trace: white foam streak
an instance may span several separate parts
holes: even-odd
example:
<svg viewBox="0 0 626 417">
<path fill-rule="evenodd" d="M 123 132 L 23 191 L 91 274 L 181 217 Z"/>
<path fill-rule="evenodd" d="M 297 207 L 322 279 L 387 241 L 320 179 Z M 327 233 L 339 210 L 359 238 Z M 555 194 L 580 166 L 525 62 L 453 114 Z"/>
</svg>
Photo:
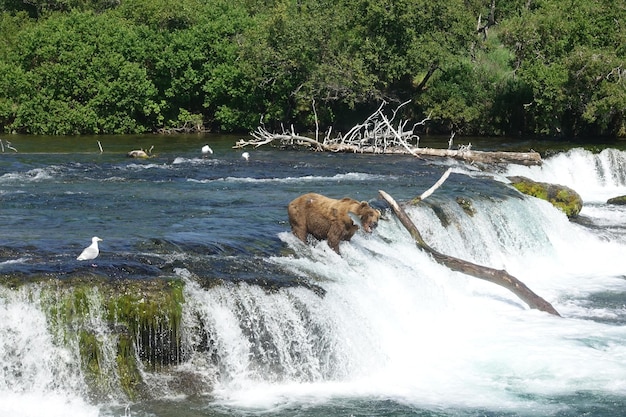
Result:
<svg viewBox="0 0 626 417">
<path fill-rule="evenodd" d="M 172 161 L 172 165 L 210 165 L 210 166 L 231 164 L 232 162 L 226 160 L 215 158 L 193 158 L 177 157 Z"/>
<path fill-rule="evenodd" d="M 28 261 L 30 258 L 21 257 L 21 258 L 14 259 L 1 262 L 0 263 L 0 268 L 1 270 L 2 266 L 9 265 L 22 264 Z"/>
<path fill-rule="evenodd" d="M 33 169 L 23 173 L 19 173 L 15 172 L 11 173 L 7 173 L 1 176 L 0 177 L 0 183 L 10 184 L 14 183 L 33 182 L 37 182 L 52 179 L 57 171 L 55 167 L 51 166 L 45 168 L 39 168 Z"/>
<path fill-rule="evenodd" d="M 135 170 L 138 171 L 154 169 L 171 169 L 171 166 L 167 164 L 148 163 L 144 164 L 136 163 L 132 163 L 127 166 L 127 169 Z"/>
<path fill-rule="evenodd" d="M 232 183 L 297 183 L 295 184 L 314 182 L 324 182 L 328 181 L 332 182 L 341 181 L 368 181 L 386 178 L 385 176 L 354 172 L 354 173 L 337 174 L 332 176 L 307 176 L 297 177 L 275 178 L 264 178 L 242 177 L 228 177 L 212 179 L 199 180 L 193 179 L 189 179 L 190 182 L 209 183 L 216 181 L 222 181 Z"/>
<path fill-rule="evenodd" d="M 0 415 L 10 417 L 66 417 L 70 416 L 91 417 L 96 417 L 100 415 L 100 409 L 89 404 L 83 399 L 60 393 L 48 393 L 44 394 L 36 393 L 0 393 Z"/>
</svg>

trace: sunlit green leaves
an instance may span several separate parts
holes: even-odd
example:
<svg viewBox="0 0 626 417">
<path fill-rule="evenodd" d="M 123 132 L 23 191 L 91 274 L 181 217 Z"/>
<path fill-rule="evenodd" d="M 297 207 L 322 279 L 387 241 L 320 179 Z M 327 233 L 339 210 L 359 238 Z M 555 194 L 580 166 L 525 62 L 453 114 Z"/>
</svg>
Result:
<svg viewBox="0 0 626 417">
<path fill-rule="evenodd" d="M 144 39 L 123 20 L 86 13 L 71 13 L 43 20 L 36 25 L 23 30 L 14 47 L 22 53 L 11 63 L 21 70 L 28 81 L 27 86 L 22 86 L 18 100 L 13 94 L 5 98 L 13 97 L 14 113 L 7 116 L 5 129 L 13 131 L 40 134 L 117 133 L 144 132 L 159 120 L 156 91 L 143 65 L 146 57 Z"/>
<path fill-rule="evenodd" d="M 515 52 L 518 69 L 517 74 L 533 91 L 533 100 L 525 107 L 534 133 L 576 135 L 623 135 L 626 107 L 623 99 L 626 86 L 620 74 L 626 58 L 626 3 L 601 0 L 571 0 L 563 1 L 543 0 L 530 9 L 524 9 L 520 15 L 504 22 L 501 33 L 506 44 Z"/>
<path fill-rule="evenodd" d="M 300 129 L 315 128 L 313 102 L 320 126 L 344 129 L 379 106 L 382 100 L 398 102 L 413 101 L 403 108 L 407 117 L 421 118 L 431 113 L 430 130 L 453 130 L 467 134 L 493 134 L 524 133 L 555 135 L 624 135 L 626 31 L 626 3 L 603 0 L 514 0 L 496 2 L 495 22 L 486 35 L 477 33 L 477 19 L 484 23 L 491 12 L 488 0 L 208 0 L 126 0 L 39 0 L 26 2 L 0 1 L 0 127 L 6 131 L 48 134 L 77 133 L 124 133 L 153 131 L 179 123 L 224 131 L 244 131 L 255 128 L 261 119 L 268 126 L 296 124 Z"/>
</svg>

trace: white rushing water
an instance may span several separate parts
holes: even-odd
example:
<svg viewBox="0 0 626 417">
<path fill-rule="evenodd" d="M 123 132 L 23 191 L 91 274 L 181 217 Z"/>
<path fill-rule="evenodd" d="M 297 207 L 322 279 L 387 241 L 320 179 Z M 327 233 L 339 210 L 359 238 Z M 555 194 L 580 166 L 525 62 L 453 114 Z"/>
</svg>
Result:
<svg viewBox="0 0 626 417">
<path fill-rule="evenodd" d="M 542 166 L 527 167 L 514 165 L 508 166 L 507 175 L 522 175 L 537 181 L 554 183 L 564 185 L 572 188 L 578 192 L 586 203 L 603 203 L 610 198 L 626 194 L 626 152 L 611 148 L 606 149 L 596 154 L 578 147 L 546 159 Z"/>
<path fill-rule="evenodd" d="M 327 291 L 323 297 L 304 287 L 281 288 L 273 291 L 242 283 L 203 288 L 186 273 L 183 339 L 188 368 L 201 376 L 215 404 L 267 413 L 283 411 L 293 404 L 323 404 L 337 398 L 388 399 L 420 409 L 477 409 L 537 416 L 568 409 L 571 405 L 559 400 L 585 393 L 623 398 L 626 392 L 626 307 L 623 302 L 605 302 L 605 295 L 626 294 L 626 241 L 621 233 L 604 233 L 613 227 L 623 228 L 624 210 L 603 205 L 607 197 L 626 194 L 624 153 L 609 149 L 596 156 L 579 149 L 548 159 L 542 167 L 511 167 L 506 175 L 524 175 L 540 181 L 570 185 L 592 204 L 582 209 L 599 229 L 574 224 L 548 203 L 530 197 L 472 200 L 476 213 L 469 217 L 452 198 L 440 205 L 450 223 L 446 227 L 427 204 L 407 210 L 428 243 L 440 252 L 511 273 L 548 301 L 564 316 L 558 317 L 530 309 L 512 293 L 493 284 L 448 270 L 420 251 L 396 219 L 381 222 L 374 236 L 356 235 L 351 242 L 342 244 L 340 257 L 322 243 L 307 247 L 286 231 L 278 236 L 295 254 L 271 256 L 268 261 Z M 0 294 L 0 416 L 8 416 L 58 416 L 93 416 L 105 414 L 106 404 L 93 404 L 87 399 L 76 346 L 59 344 L 34 293 L 4 289 Z M 94 328 L 105 328 L 94 316 Z M 119 399 L 112 385 L 112 402 Z"/>
<path fill-rule="evenodd" d="M 0 415 L 10 417 L 27 417 L 42 416 L 59 417 L 78 415 L 87 417 L 98 415 L 98 408 L 89 404 L 85 396 L 84 382 L 78 365 L 80 361 L 77 350 L 71 344 L 61 347 L 55 340 L 46 317 L 39 302 L 39 293 L 23 290 L 15 291 L 0 287 Z"/>
<path fill-rule="evenodd" d="M 573 395 L 580 391 L 620 394 L 626 389 L 626 327 L 598 323 L 589 319 L 615 314 L 612 307 L 589 305 L 585 296 L 602 291 L 626 291 L 624 264 L 616 260 L 626 247 L 602 240 L 568 222 L 560 213 L 537 201 L 515 200 L 497 204 L 489 203 L 478 207 L 470 234 L 463 223 L 445 230 L 425 209 L 411 212 L 413 219 L 425 229 L 432 244 L 444 252 L 509 271 L 551 302 L 566 318 L 557 318 L 527 308 L 518 298 L 497 286 L 447 270 L 417 250 L 396 222 L 383 223 L 378 238 L 358 237 L 342 248 L 344 256 L 339 258 L 323 244 L 312 249 L 304 248 L 289 233 L 281 237 L 307 257 L 275 257 L 274 261 L 302 276 L 312 277 L 329 292 L 322 299 L 303 289 L 281 291 L 271 295 L 245 285 L 195 293 L 215 329 L 227 369 L 218 384 L 217 396 L 228 405 L 266 409 L 287 404 L 292 401 L 322 401 L 330 396 L 386 397 L 425 407 L 483 407 L 516 411 L 529 407 L 528 396 Z M 257 352 L 239 326 L 247 321 L 252 332 L 264 328 L 276 353 Z M 279 380 L 251 357 L 261 362 L 266 359 L 283 368 Z M 312 336 L 311 327 L 320 331 Z"/>
<path fill-rule="evenodd" d="M 275 257 L 272 261 L 324 287 L 328 292 L 323 299 L 304 289 L 285 290 L 272 294 L 244 285 L 206 291 L 189 288 L 217 337 L 216 350 L 224 359 L 225 372 L 217 377 L 216 396 L 229 406 L 271 409 L 287 406 L 293 402 L 318 403 L 334 397 L 387 398 L 424 408 L 475 407 L 524 413 L 549 413 L 566 406 L 548 398 L 574 396 L 582 391 L 621 396 L 626 388 L 626 326 L 603 322 L 625 318 L 625 305 L 606 305 L 589 301 L 594 294 L 626 292 L 626 244 L 606 239 L 570 221 L 548 203 L 533 198 L 475 201 L 476 214 L 471 218 L 453 202 L 442 207 L 452 222 L 445 228 L 431 209 L 422 207 L 408 211 L 427 241 L 439 251 L 484 265 L 507 270 L 549 301 L 565 317 L 559 318 L 530 309 L 512 293 L 492 284 L 454 272 L 437 264 L 417 248 L 397 221 L 382 222 L 375 237 L 356 236 L 351 243 L 343 245 L 340 258 L 323 243 L 311 248 L 303 245 L 287 232 L 280 236 L 299 256 Z"/>
</svg>

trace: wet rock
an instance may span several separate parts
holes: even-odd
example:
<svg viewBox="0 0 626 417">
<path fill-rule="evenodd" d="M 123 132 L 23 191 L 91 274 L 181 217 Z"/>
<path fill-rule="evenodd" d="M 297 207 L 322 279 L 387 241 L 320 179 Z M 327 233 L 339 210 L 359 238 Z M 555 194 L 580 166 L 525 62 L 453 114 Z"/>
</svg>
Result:
<svg viewBox="0 0 626 417">
<path fill-rule="evenodd" d="M 476 212 L 475 208 L 473 206 L 472 201 L 464 197 L 459 196 L 456 199 L 457 204 L 462 208 L 464 212 L 470 216 L 473 216 Z"/>
<path fill-rule="evenodd" d="M 573 218 L 577 217 L 581 210 L 583 205 L 583 201 L 581 197 L 577 192 L 570 188 L 562 185 L 539 182 L 534 181 L 525 177 L 517 176 L 513 177 L 508 177 L 512 186 L 522 193 L 542 199 L 547 201 L 565 213 L 569 218 Z"/>
<path fill-rule="evenodd" d="M 32 277 L 27 281 L 0 275 L 0 285 L 29 294 L 29 298 L 36 298 L 47 317 L 51 333 L 55 335 L 71 349 L 77 346 L 83 376 L 89 396 L 96 399 L 119 395 L 129 399 L 150 397 L 150 392 L 144 380 L 144 374 L 166 372 L 184 361 L 181 338 L 184 281 L 177 279 L 114 279 L 92 275 L 82 277 L 71 277 L 60 280 L 48 276 Z"/>
<path fill-rule="evenodd" d="M 615 197 L 607 200 L 607 204 L 620 205 L 626 205 L 626 195 L 624 195 L 622 196 Z"/>
</svg>

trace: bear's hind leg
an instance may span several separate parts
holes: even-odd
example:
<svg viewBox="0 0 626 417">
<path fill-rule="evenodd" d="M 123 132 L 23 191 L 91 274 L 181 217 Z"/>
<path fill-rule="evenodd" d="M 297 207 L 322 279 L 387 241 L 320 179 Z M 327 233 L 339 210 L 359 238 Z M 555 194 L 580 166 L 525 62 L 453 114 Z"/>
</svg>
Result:
<svg viewBox="0 0 626 417">
<path fill-rule="evenodd" d="M 302 242 L 307 243 L 307 235 L 308 233 L 306 225 L 306 220 L 302 222 L 302 220 L 306 213 L 302 213 L 297 203 L 299 199 L 297 199 L 288 204 L 288 213 L 289 221 L 293 234 L 301 240 Z"/>
</svg>

